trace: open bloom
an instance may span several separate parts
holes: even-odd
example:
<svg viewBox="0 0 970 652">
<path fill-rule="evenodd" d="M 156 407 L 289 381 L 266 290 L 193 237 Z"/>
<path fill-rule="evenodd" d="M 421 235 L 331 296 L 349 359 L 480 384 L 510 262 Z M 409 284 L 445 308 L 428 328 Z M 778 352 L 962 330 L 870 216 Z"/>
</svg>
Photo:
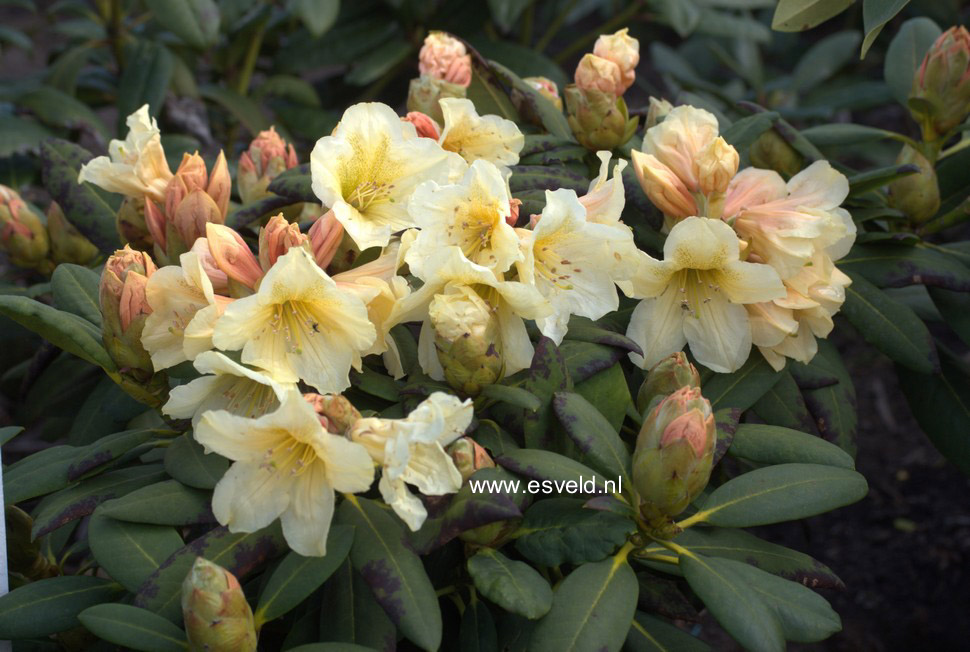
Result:
<svg viewBox="0 0 970 652">
<path fill-rule="evenodd" d="M 413 125 L 402 121 L 390 107 L 379 103 L 361 103 L 348 108 L 332 135 L 321 138 L 315 146 L 310 158 L 313 191 L 334 215 L 360 249 L 386 245 L 392 233 L 411 227 L 413 223 L 407 212 L 407 198 L 419 182 L 431 180 L 446 184 L 453 172 L 463 168 L 461 160 L 444 150 L 432 140 L 419 137 Z"/>
<path fill-rule="evenodd" d="M 382 468 L 382 475 L 378 485 L 384 500 L 407 525 L 413 531 L 418 530 L 426 519 L 427 512 L 420 499 L 408 491 L 407 484 L 415 485 L 424 495 L 440 495 L 457 492 L 461 488 L 462 478 L 452 459 L 443 448 L 463 435 L 473 417 L 473 406 L 470 398 L 463 401 L 452 395 L 436 391 L 403 419 L 362 418 L 357 421 L 350 429 L 350 440 L 363 445 L 371 456 Z"/>
<path fill-rule="evenodd" d="M 439 102 L 443 117 L 443 127 L 438 142 L 444 150 L 458 154 L 469 163 L 479 159 L 483 159 L 499 166 L 513 165 L 518 163 L 520 152 L 524 145 L 524 137 L 515 123 L 499 116 L 491 115 L 479 116 L 472 101 L 462 98 L 443 98 Z"/>
<path fill-rule="evenodd" d="M 724 217 L 733 221 L 734 228 L 751 246 L 751 250 L 776 269 L 784 280 L 798 273 L 817 252 L 831 247 L 834 259 L 843 256 L 851 246 L 856 229 L 847 211 L 838 207 L 848 194 L 848 180 L 825 161 L 817 161 L 785 182 L 775 171 L 749 168 L 735 176 L 727 190 L 724 206 Z"/>
<path fill-rule="evenodd" d="M 479 160 L 472 163 L 459 183 L 447 185 L 427 182 L 417 187 L 409 200 L 408 209 L 415 223 L 421 230 L 407 252 L 406 259 L 412 272 L 421 278 L 425 261 L 444 246 L 456 245 L 470 261 L 500 272 L 508 270 L 521 256 L 515 231 L 506 221 L 512 210 L 508 187 L 499 169 L 487 161 Z"/>
<path fill-rule="evenodd" d="M 194 366 L 199 373 L 208 374 L 172 389 L 168 401 L 162 409 L 163 413 L 176 418 L 191 418 L 193 426 L 197 426 L 204 412 L 214 410 L 225 410 L 235 415 L 253 418 L 259 417 L 277 408 L 290 387 L 278 382 L 265 372 L 240 365 L 218 351 L 206 351 L 195 357 Z"/>
<path fill-rule="evenodd" d="M 205 412 L 194 432 L 195 438 L 210 452 L 215 452 L 235 462 L 215 487 L 212 505 L 215 518 L 232 532 L 256 532 L 280 518 L 285 539 L 294 552 L 307 556 L 322 556 L 326 554 L 326 543 L 335 504 L 335 491 L 358 492 L 367 490 L 373 481 L 374 466 L 364 446 L 328 432 L 323 428 L 313 408 L 297 390 L 287 393 L 278 409 L 255 420 L 222 410 Z"/>
<path fill-rule="evenodd" d="M 664 261 L 659 262 L 644 254 L 634 284 L 635 295 L 645 297 L 634 311 L 626 334 L 642 348 L 643 356 L 631 354 L 631 360 L 647 369 L 664 357 L 680 349 L 688 342 L 697 361 L 717 372 L 731 372 L 742 366 L 748 357 L 751 345 L 751 330 L 744 304 L 768 301 L 784 296 L 785 291 L 778 274 L 768 265 L 740 261 L 740 243 L 734 231 L 722 221 L 698 217 L 689 217 L 674 225 L 664 245 Z"/>
<path fill-rule="evenodd" d="M 188 251 L 180 256 L 180 265 L 171 265 L 160 268 L 148 280 L 145 297 L 153 312 L 146 319 L 141 339 L 145 348 L 151 355 L 152 363 L 156 371 L 193 359 L 200 353 L 212 348 L 212 326 L 232 299 L 214 294 L 211 283 L 197 255 Z"/>
<path fill-rule="evenodd" d="M 537 319 L 537 324 L 541 332 L 559 344 L 566 332 L 569 316 L 575 314 L 595 320 L 618 308 L 618 297 L 612 274 L 612 244 L 623 237 L 623 231 L 609 226 L 587 222 L 585 209 L 573 190 L 561 189 L 554 191 L 546 191 L 546 205 L 539 220 L 533 230 L 519 230 L 526 259 L 517 265 L 520 279 L 528 283 L 533 283 L 554 309 L 551 315 Z"/>
<path fill-rule="evenodd" d="M 134 197 L 146 196 L 155 201 L 163 201 L 168 182 L 172 177 L 161 143 L 159 130 L 155 119 L 150 117 L 147 103 L 125 119 L 129 130 L 125 140 L 112 140 L 109 145 L 109 156 L 96 157 L 81 167 L 77 182 L 90 182 L 108 191 Z"/>
<path fill-rule="evenodd" d="M 349 370 L 352 365 L 359 368 L 362 354 L 375 340 L 375 328 L 367 317 L 366 307 L 359 297 L 340 288 L 313 260 L 311 255 L 302 247 L 294 247 L 281 257 L 263 278 L 256 293 L 232 302 L 215 324 L 212 340 L 216 347 L 225 350 L 242 350 L 242 362 L 267 370 L 281 382 L 305 381 L 324 394 L 340 392 L 349 386 Z"/>
</svg>

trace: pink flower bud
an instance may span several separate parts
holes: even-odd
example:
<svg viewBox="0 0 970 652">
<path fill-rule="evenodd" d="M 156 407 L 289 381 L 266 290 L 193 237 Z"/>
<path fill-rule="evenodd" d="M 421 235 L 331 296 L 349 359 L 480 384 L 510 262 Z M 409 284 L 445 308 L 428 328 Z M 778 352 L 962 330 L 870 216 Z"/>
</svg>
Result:
<svg viewBox="0 0 970 652">
<path fill-rule="evenodd" d="M 616 63 L 620 70 L 622 83 L 618 89 L 620 95 L 633 84 L 635 77 L 635 68 L 640 60 L 638 40 L 628 35 L 628 29 L 624 28 L 611 35 L 603 35 L 599 36 L 594 46 L 593 54 Z"/>
<path fill-rule="evenodd" d="M 478 470 L 484 468 L 494 468 L 495 464 L 488 452 L 470 437 L 465 436 L 458 439 L 448 446 L 446 450 L 451 457 L 464 482 Z"/>
<path fill-rule="evenodd" d="M 424 44 L 419 53 L 419 68 L 421 75 L 426 75 L 455 84 L 466 87 L 470 84 L 472 72 L 471 65 L 471 58 L 462 42 L 445 32 L 431 32 L 425 39 Z"/>
<path fill-rule="evenodd" d="M 581 60 L 577 67 L 575 74 L 575 83 L 577 87 L 585 91 L 596 90 L 615 97 L 621 95 L 625 89 L 622 70 L 615 62 L 587 53 Z"/>
<path fill-rule="evenodd" d="M 326 269 L 335 255 L 341 243 L 344 233 L 343 227 L 337 220 L 332 209 L 315 221 L 309 231 L 309 236 L 314 258 L 317 263 L 322 269 Z"/>
<path fill-rule="evenodd" d="M 309 242 L 309 238 L 300 232 L 299 225 L 288 222 L 281 213 L 271 217 L 266 226 L 261 228 L 259 236 L 259 263 L 264 271 L 268 271 L 275 263 L 278 258 L 286 253 L 291 247 L 302 246 Z"/>
<path fill-rule="evenodd" d="M 263 275 L 263 270 L 247 244 L 237 232 L 227 226 L 211 223 L 206 225 L 206 238 L 211 257 L 215 264 L 227 277 L 253 290 Z"/>
<path fill-rule="evenodd" d="M 418 136 L 432 139 L 437 141 L 440 135 L 440 127 L 430 116 L 418 111 L 409 111 L 401 120 L 410 123 L 414 125 Z"/>
<path fill-rule="evenodd" d="M 510 213 L 506 217 L 506 223 L 510 226 L 514 227 L 518 221 L 522 201 L 516 198 L 512 198 L 510 201 Z"/>
<path fill-rule="evenodd" d="M 293 146 L 285 142 L 275 131 L 274 126 L 262 132 L 252 141 L 247 151 L 241 155 L 237 173 L 237 178 L 239 193 L 244 204 L 252 203 L 268 195 L 267 187 L 272 180 L 284 171 L 298 165 L 298 160 Z"/>
<path fill-rule="evenodd" d="M 211 197 L 217 207 L 223 223 L 227 214 L 231 190 L 231 178 L 229 173 L 228 166 L 224 153 L 221 150 L 209 178 L 206 193 Z"/>
<path fill-rule="evenodd" d="M 128 331 L 130 325 L 138 316 L 151 314 L 152 310 L 146 299 L 145 290 L 148 279 L 157 269 L 150 256 L 143 252 L 134 250 L 126 245 L 124 249 L 116 251 L 106 262 L 101 278 L 99 292 L 102 311 L 106 322 L 117 319 L 118 332 L 122 334 Z"/>
</svg>

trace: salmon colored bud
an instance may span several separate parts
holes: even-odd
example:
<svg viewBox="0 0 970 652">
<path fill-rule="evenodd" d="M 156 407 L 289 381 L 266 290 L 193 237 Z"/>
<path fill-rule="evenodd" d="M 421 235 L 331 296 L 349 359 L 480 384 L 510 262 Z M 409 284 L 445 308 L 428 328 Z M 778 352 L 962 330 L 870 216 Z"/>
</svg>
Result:
<svg viewBox="0 0 970 652">
<path fill-rule="evenodd" d="M 523 81 L 542 95 L 561 111 L 563 108 L 563 103 L 558 90 L 556 83 L 549 79 L 544 77 L 525 77 Z"/>
<path fill-rule="evenodd" d="M 310 243 L 315 261 L 323 270 L 328 267 L 339 249 L 344 235 L 344 229 L 331 210 L 316 220 L 309 230 Z"/>
<path fill-rule="evenodd" d="M 657 160 L 654 156 L 634 150 L 631 153 L 633 166 L 638 180 L 644 192 L 653 204 L 666 215 L 672 218 L 678 219 L 697 214 L 697 206 L 694 198 L 682 180 L 672 171 Z"/>
<path fill-rule="evenodd" d="M 224 222 L 227 215 L 231 191 L 231 179 L 226 159 L 224 154 L 221 150 L 209 178 L 206 193 L 211 197 L 218 209 L 221 219 L 220 223 Z"/>
<path fill-rule="evenodd" d="M 278 258 L 283 255 L 292 247 L 307 245 L 310 241 L 308 237 L 300 232 L 299 225 L 288 222 L 281 213 L 271 218 L 265 226 L 261 228 L 259 236 L 259 262 L 264 271 L 268 271 L 275 263 Z"/>
<path fill-rule="evenodd" d="M 923 126 L 924 140 L 933 140 L 946 134 L 962 122 L 970 111 L 970 33 L 962 26 L 950 28 L 939 37 L 926 54 L 915 76 L 908 103 L 912 115 Z"/>
<path fill-rule="evenodd" d="M 257 640 L 252 612 L 239 583 L 235 576 L 225 569 L 199 556 L 183 582 L 181 602 L 186 633 L 191 651 L 220 652 L 256 652 Z"/>
<path fill-rule="evenodd" d="M 347 434 L 356 421 L 361 418 L 360 412 L 343 396 L 339 394 L 333 395 L 322 395 L 314 393 L 307 393 L 303 395 L 305 400 L 311 404 L 317 414 L 322 426 L 329 432 L 343 436 Z"/>
<path fill-rule="evenodd" d="M 293 146 L 286 143 L 276 132 L 272 126 L 269 130 L 263 131 L 252 141 L 247 151 L 241 155 L 237 172 L 238 189 L 243 204 L 249 204 L 271 195 L 267 188 L 270 182 L 283 172 L 298 165 L 298 160 Z"/>
<path fill-rule="evenodd" d="M 698 179 L 701 192 L 706 195 L 725 192 L 729 183 L 737 172 L 739 165 L 739 155 L 736 149 L 725 141 L 723 137 L 718 136 L 694 161 L 694 172 Z"/>
<path fill-rule="evenodd" d="M 208 180 L 208 175 L 205 163 L 202 157 L 197 153 L 191 154 L 185 153 L 177 171 L 166 191 L 165 206 L 165 212 L 169 215 L 173 215 L 178 205 L 187 195 L 196 190 L 206 191 Z"/>
<path fill-rule="evenodd" d="M 462 478 L 463 483 L 477 471 L 483 468 L 495 468 L 495 463 L 486 450 L 470 437 L 464 436 L 455 441 L 447 447 L 446 451 L 451 457 Z"/>
<path fill-rule="evenodd" d="M 635 79 L 635 69 L 639 62 L 640 57 L 638 40 L 628 35 L 628 29 L 624 28 L 611 35 L 600 35 L 594 46 L 593 55 L 614 62 L 619 68 L 621 72 L 621 85 L 618 93 L 621 94 L 632 85 Z"/>
<path fill-rule="evenodd" d="M 516 198 L 512 198 L 510 201 L 510 213 L 506 217 L 506 223 L 510 226 L 514 227 L 518 221 L 522 201 Z"/>
<path fill-rule="evenodd" d="M 471 59 L 463 42 L 444 32 L 431 32 L 425 39 L 424 43 L 419 53 L 419 69 L 422 76 L 428 76 L 465 87 L 470 84 L 472 74 Z"/>
<path fill-rule="evenodd" d="M 574 78 L 576 86 L 585 91 L 594 90 L 599 91 L 608 95 L 617 96 L 621 95 L 625 89 L 622 70 L 615 62 L 587 53 L 581 60 L 577 67 Z"/>
<path fill-rule="evenodd" d="M 654 407 L 659 401 L 683 387 L 700 387 L 700 376 L 696 368 L 689 361 L 685 353 L 679 351 L 663 359 L 648 371 L 646 379 L 640 388 L 637 397 L 637 409 L 642 413 Z"/>
<path fill-rule="evenodd" d="M 440 135 L 440 127 L 431 117 L 419 111 L 409 111 L 402 119 L 402 121 L 410 123 L 414 125 L 418 136 L 432 139 L 437 141 Z"/>
<path fill-rule="evenodd" d="M 263 275 L 263 270 L 248 245 L 236 231 L 224 225 L 211 223 L 206 225 L 205 236 L 208 244 L 208 248 L 215 265 L 225 274 L 227 278 L 237 282 L 250 289 L 254 289 Z"/>
<path fill-rule="evenodd" d="M 8 254 L 11 263 L 19 267 L 34 269 L 42 273 L 49 273 L 53 271 L 53 265 L 48 258 L 50 247 L 48 233 L 41 219 L 22 199 L 15 191 L 5 186 L 0 185 L 0 248 Z"/>
<path fill-rule="evenodd" d="M 106 350 L 126 377 L 134 378 L 138 382 L 147 382 L 152 378 L 153 370 L 150 357 L 141 344 L 141 335 L 145 319 L 153 311 L 147 300 L 145 290 L 148 279 L 157 269 L 148 253 L 135 250 L 126 245 L 108 258 L 103 269 L 99 289 L 99 298 L 102 315 L 102 336 Z"/>
<path fill-rule="evenodd" d="M 697 458 L 701 458 L 704 454 L 707 442 L 706 427 L 707 421 L 699 410 L 680 415 L 669 423 L 663 433 L 660 444 L 662 448 L 682 440 L 688 443 Z"/>
</svg>

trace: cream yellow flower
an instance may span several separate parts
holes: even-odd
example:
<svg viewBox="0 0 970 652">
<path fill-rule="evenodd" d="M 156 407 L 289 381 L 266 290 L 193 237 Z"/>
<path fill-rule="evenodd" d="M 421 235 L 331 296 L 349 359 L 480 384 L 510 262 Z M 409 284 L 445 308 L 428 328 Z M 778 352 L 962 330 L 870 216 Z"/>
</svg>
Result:
<svg viewBox="0 0 970 652">
<path fill-rule="evenodd" d="M 214 294 L 211 283 L 197 254 L 188 251 L 180 256 L 180 265 L 163 266 L 149 278 L 146 288 L 146 298 L 153 311 L 147 318 L 142 334 L 142 344 L 151 356 L 153 367 L 158 371 L 195 358 L 199 353 L 212 348 L 211 327 L 232 299 Z"/>
<path fill-rule="evenodd" d="M 96 157 L 81 167 L 77 182 L 90 182 L 108 191 L 136 198 L 148 197 L 155 201 L 163 202 L 168 184 L 173 176 L 168 164 L 161 144 L 160 133 L 155 119 L 150 117 L 147 103 L 125 119 L 129 130 L 125 140 L 112 140 L 109 144 L 109 156 Z"/>
<path fill-rule="evenodd" d="M 740 243 L 734 231 L 723 221 L 690 216 L 673 227 L 664 245 L 664 262 L 659 262 L 644 254 L 634 284 L 635 295 L 646 298 L 634 311 L 626 334 L 640 345 L 644 356 L 631 354 L 631 360 L 647 369 L 664 357 L 679 350 L 687 343 L 698 362 L 717 372 L 730 372 L 742 367 L 748 356 L 752 340 L 748 316 L 743 304 L 771 301 L 784 295 L 785 289 L 776 272 L 768 265 L 740 261 Z"/>
<path fill-rule="evenodd" d="M 337 393 L 349 387 L 350 366 L 361 367 L 361 353 L 373 344 L 376 336 L 374 325 L 368 320 L 365 303 L 356 295 L 340 288 L 313 260 L 311 255 L 302 247 L 294 247 L 280 257 L 263 278 L 256 293 L 231 303 L 215 325 L 212 339 L 216 347 L 223 350 L 242 350 L 242 362 L 267 370 L 281 382 L 305 381 L 322 393 Z"/>
<path fill-rule="evenodd" d="M 335 506 L 335 492 L 365 492 L 373 482 L 374 465 L 366 449 L 361 445 L 327 432 L 322 426 L 313 408 L 297 390 L 287 392 L 277 410 L 253 420 L 222 410 L 205 412 L 194 431 L 195 438 L 210 452 L 217 453 L 235 462 L 215 487 L 211 508 L 217 520 L 232 532 L 255 532 L 280 518 L 284 536 L 291 549 L 304 556 L 322 556 L 326 554 L 326 542 Z"/>
<path fill-rule="evenodd" d="M 453 173 L 457 173 L 465 167 L 458 157 L 444 150 L 432 140 L 418 136 L 413 125 L 401 121 L 390 107 L 379 103 L 361 103 L 348 108 L 332 135 L 321 138 L 316 144 L 310 158 L 313 191 L 324 205 L 332 209 L 336 218 L 360 249 L 387 244 L 392 233 L 411 227 L 413 223 L 407 212 L 407 199 L 416 185 L 427 179 L 446 184 Z"/>
<path fill-rule="evenodd" d="M 579 315 L 595 320 L 618 308 L 618 298 L 612 272 L 614 268 L 613 247 L 616 242 L 626 242 L 623 231 L 615 227 L 587 222 L 585 209 L 573 190 L 560 189 L 555 191 L 546 191 L 546 206 L 533 230 L 519 229 L 526 258 L 517 265 L 520 280 L 528 284 L 533 284 L 549 302 L 553 310 L 551 315 L 538 318 L 536 322 L 541 332 L 559 345 L 566 332 L 570 315 Z"/>
<path fill-rule="evenodd" d="M 442 98 L 439 103 L 442 112 L 444 125 L 438 142 L 443 149 L 458 154 L 469 163 L 482 159 L 499 166 L 515 165 L 519 159 L 519 154 L 524 145 L 524 137 L 514 122 L 494 115 L 479 116 L 472 101 L 462 98 Z"/>
<path fill-rule="evenodd" d="M 462 478 L 451 457 L 443 448 L 463 435 L 473 418 L 473 405 L 470 399 L 463 401 L 449 394 L 435 391 L 403 419 L 361 418 L 352 426 L 349 435 L 351 440 L 364 446 L 370 455 L 383 469 L 378 487 L 384 500 L 407 525 L 413 531 L 420 529 L 428 514 L 421 500 L 409 491 L 407 484 L 415 485 L 421 493 L 427 495 L 442 495 L 456 492 L 461 488 Z"/>
<path fill-rule="evenodd" d="M 447 185 L 426 182 L 416 188 L 408 203 L 408 209 L 413 221 L 421 230 L 408 250 L 406 260 L 412 272 L 422 278 L 424 262 L 444 246 L 457 246 L 470 261 L 499 272 L 507 271 L 513 263 L 521 259 L 516 232 L 506 221 L 511 211 L 509 190 L 501 171 L 493 164 L 484 160 L 477 160 L 470 165 L 459 183 Z"/>
<path fill-rule="evenodd" d="M 240 365 L 218 351 L 207 351 L 198 355 L 194 361 L 194 368 L 201 373 L 208 374 L 172 389 L 168 401 L 162 408 L 163 413 L 175 418 L 191 418 L 195 428 L 205 412 L 215 410 L 225 410 L 235 415 L 252 418 L 259 417 L 277 408 L 288 390 L 296 388 L 278 382 L 265 372 Z"/>
<path fill-rule="evenodd" d="M 785 182 L 775 171 L 749 168 L 735 176 L 727 191 L 724 207 L 724 217 L 732 222 L 735 229 L 751 246 L 751 250 L 777 269 L 783 280 L 795 275 L 811 260 L 815 253 L 831 247 L 836 259 L 846 253 L 854 240 L 855 226 L 846 210 L 838 208 L 848 194 L 848 180 L 825 161 L 817 161 Z"/>
</svg>

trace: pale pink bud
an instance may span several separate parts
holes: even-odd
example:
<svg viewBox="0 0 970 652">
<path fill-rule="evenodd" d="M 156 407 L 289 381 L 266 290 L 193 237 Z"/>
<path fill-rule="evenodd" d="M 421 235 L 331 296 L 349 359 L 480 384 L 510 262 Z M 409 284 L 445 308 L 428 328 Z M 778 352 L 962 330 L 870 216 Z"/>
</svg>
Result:
<svg viewBox="0 0 970 652">
<path fill-rule="evenodd" d="M 196 239 L 205 235 L 207 223 L 222 224 L 224 217 L 215 201 L 205 192 L 201 190 L 194 190 L 185 197 L 178 205 L 171 219 L 187 251 L 195 243 Z"/>
<path fill-rule="evenodd" d="M 281 213 L 271 218 L 266 225 L 260 230 L 259 239 L 259 262 L 263 270 L 267 270 L 274 265 L 279 256 L 284 255 L 291 247 L 303 245 L 309 241 L 308 237 L 300 232 L 299 225 L 288 222 Z"/>
<path fill-rule="evenodd" d="M 210 254 L 215 264 L 228 278 L 236 281 L 253 290 L 263 275 L 263 270 L 247 244 L 237 232 L 227 226 L 211 223 L 206 225 L 206 237 Z"/>
<path fill-rule="evenodd" d="M 681 440 L 687 441 L 697 458 L 701 458 L 704 454 L 708 444 L 708 425 L 714 416 L 705 417 L 701 411 L 693 410 L 675 418 L 665 428 L 661 437 L 660 446 L 664 447 Z"/>
<path fill-rule="evenodd" d="M 472 75 L 471 58 L 462 42 L 445 32 L 431 32 L 426 38 L 419 54 L 419 68 L 421 75 L 425 75 L 466 87 L 470 84 Z"/>
<path fill-rule="evenodd" d="M 611 35 L 603 35 L 599 36 L 594 46 L 593 54 L 616 63 L 621 72 L 622 83 L 618 95 L 622 93 L 633 84 L 635 77 L 635 68 L 639 62 L 639 44 L 638 40 L 628 35 L 628 29 L 624 28 Z"/>
<path fill-rule="evenodd" d="M 409 111 L 401 120 L 410 123 L 414 125 L 418 136 L 432 139 L 437 141 L 440 135 L 440 127 L 430 116 L 418 111 Z"/>
<path fill-rule="evenodd" d="M 587 53 L 581 60 L 577 67 L 575 74 L 575 85 L 582 90 L 596 90 L 615 97 L 621 95 L 625 89 L 622 70 L 615 62 Z"/>
<path fill-rule="evenodd" d="M 318 265 L 324 270 L 333 259 L 342 241 L 344 232 L 342 225 L 337 220 L 332 209 L 315 221 L 309 231 L 309 236 L 314 258 Z"/>
<path fill-rule="evenodd" d="M 219 155 L 210 175 L 206 191 L 215 203 L 221 216 L 220 224 L 224 221 L 227 214 L 231 190 L 231 180 L 226 159 L 224 154 L 221 150 Z"/>
</svg>

